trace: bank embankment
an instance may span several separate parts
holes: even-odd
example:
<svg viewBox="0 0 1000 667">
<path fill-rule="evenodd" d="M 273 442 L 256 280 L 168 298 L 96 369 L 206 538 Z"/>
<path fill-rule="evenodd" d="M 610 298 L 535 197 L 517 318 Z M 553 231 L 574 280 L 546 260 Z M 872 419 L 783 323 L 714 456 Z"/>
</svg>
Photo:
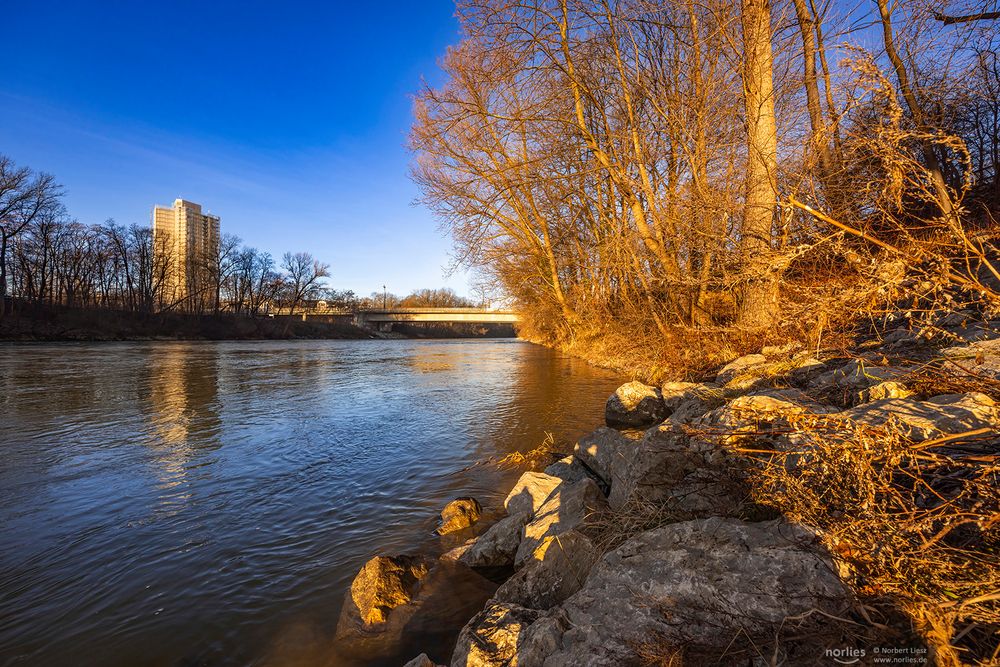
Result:
<svg viewBox="0 0 1000 667">
<path fill-rule="evenodd" d="M 428 596 L 439 590 L 442 571 L 479 578 L 478 596 L 486 600 L 463 626 L 450 653 L 431 646 L 408 665 L 555 667 L 577 665 L 760 665 L 869 664 L 888 655 L 898 664 L 995 664 L 1000 652 L 1000 478 L 1000 324 L 956 318 L 925 331 L 899 326 L 862 341 L 848 351 L 811 352 L 794 343 L 767 347 L 729 362 L 704 381 L 622 385 L 607 401 L 604 425 L 520 478 L 491 519 L 459 513 L 477 533 L 439 555 L 382 555 L 367 563 L 346 598 L 336 640 L 346 647 L 359 638 L 391 645 L 400 629 L 435 614 Z M 457 514 L 446 508 L 442 526 Z"/>
</svg>

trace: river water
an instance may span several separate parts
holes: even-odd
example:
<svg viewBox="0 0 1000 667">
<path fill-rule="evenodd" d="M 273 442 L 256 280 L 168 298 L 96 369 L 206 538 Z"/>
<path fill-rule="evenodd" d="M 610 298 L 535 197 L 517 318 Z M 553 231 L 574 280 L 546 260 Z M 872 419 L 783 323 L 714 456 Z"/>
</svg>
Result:
<svg viewBox="0 0 1000 667">
<path fill-rule="evenodd" d="M 280 665 L 341 664 L 329 650 L 345 590 L 362 564 L 374 554 L 437 552 L 445 548 L 432 533 L 441 507 L 456 496 L 474 495 L 486 506 L 497 506 L 519 470 L 481 462 L 534 448 L 550 433 L 565 451 L 578 436 L 598 425 L 605 399 L 619 382 L 615 375 L 534 345 L 515 340 L 391 341 L 180 342 L 0 345 L 0 657 L 1 665 Z"/>
</svg>

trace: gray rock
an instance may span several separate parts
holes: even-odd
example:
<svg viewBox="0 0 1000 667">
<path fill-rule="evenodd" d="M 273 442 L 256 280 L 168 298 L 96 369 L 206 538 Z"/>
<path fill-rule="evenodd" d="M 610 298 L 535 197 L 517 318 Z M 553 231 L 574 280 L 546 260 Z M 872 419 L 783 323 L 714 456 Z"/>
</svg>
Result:
<svg viewBox="0 0 1000 667">
<path fill-rule="evenodd" d="M 978 341 L 965 345 L 954 346 L 941 350 L 944 358 L 963 368 L 978 374 L 1000 380 L 1000 337 L 995 337 L 990 339 Z M 994 336 L 1000 335 L 1000 333 L 993 331 Z"/>
<path fill-rule="evenodd" d="M 515 555 L 521 540 L 522 530 L 524 526 L 530 519 L 532 515 L 527 512 L 520 512 L 504 518 L 492 526 L 472 544 L 457 557 L 460 562 L 470 567 L 481 568 L 504 567 L 513 565 Z"/>
<path fill-rule="evenodd" d="M 474 616 L 462 630 L 457 641 L 451 662 L 452 667 L 510 667 L 514 665 L 524 666 L 526 662 L 517 660 L 518 651 L 524 639 L 526 629 L 539 618 L 541 612 L 524 608 L 511 603 L 491 602 L 479 613 Z"/>
<path fill-rule="evenodd" d="M 613 510 L 619 510 L 631 501 L 636 500 L 657 505 L 676 514 L 678 520 L 725 515 L 738 511 L 743 503 L 746 493 L 739 478 L 740 461 L 720 446 L 689 435 L 679 425 L 668 422 L 648 430 L 629 458 L 622 457 L 615 462 L 609 504 Z"/>
<path fill-rule="evenodd" d="M 426 653 L 421 653 L 421 654 L 407 662 L 403 667 L 437 667 L 434 662 L 430 660 Z"/>
<path fill-rule="evenodd" d="M 577 458 L 607 484 L 611 485 L 611 470 L 614 461 L 626 455 L 626 450 L 634 448 L 637 440 L 628 437 L 613 428 L 601 427 L 580 439 L 574 447 L 574 456 Z"/>
<path fill-rule="evenodd" d="M 496 591 L 494 600 L 513 603 L 531 609 L 546 610 L 558 605 L 582 587 L 591 568 L 601 555 L 591 540 L 575 529 L 557 535 L 545 537 L 538 545 L 523 566 Z"/>
<path fill-rule="evenodd" d="M 846 418 L 872 426 L 880 426 L 891 423 L 905 436 L 917 441 L 984 428 L 1000 429 L 1000 414 L 996 403 L 983 393 L 973 393 L 940 395 L 924 401 L 908 398 L 894 398 L 879 400 L 861 405 L 841 413 Z"/>
<path fill-rule="evenodd" d="M 771 431 L 787 428 L 789 416 L 807 414 L 829 414 L 837 412 L 837 408 L 817 403 L 797 389 L 771 389 L 745 395 L 734 399 L 724 406 L 711 411 L 695 421 L 695 425 L 723 431 L 727 434 L 719 439 L 726 444 L 737 442 L 744 438 L 738 434 L 742 431 L 753 432 Z"/>
<path fill-rule="evenodd" d="M 523 512 L 534 514 L 556 488 L 564 482 L 561 478 L 543 473 L 530 471 L 523 474 L 516 483 L 504 501 L 505 508 L 510 515 L 518 514 Z"/>
<path fill-rule="evenodd" d="M 640 427 L 660 422 L 666 417 L 666 411 L 659 388 L 649 386 L 637 381 L 633 381 L 620 386 L 608 400 L 606 404 L 606 423 L 610 426 Z"/>
<path fill-rule="evenodd" d="M 462 497 L 448 503 L 441 513 L 441 524 L 437 530 L 438 534 L 443 535 L 459 531 L 469 527 L 479 519 L 482 513 L 482 507 L 476 499 L 471 497 Z"/>
<path fill-rule="evenodd" d="M 594 473 L 581 461 L 573 455 L 569 455 L 550 465 L 544 470 L 545 474 L 551 475 L 559 478 L 566 482 L 572 483 L 589 478 L 601 482 L 600 478 Z"/>
<path fill-rule="evenodd" d="M 532 520 L 524 526 L 522 537 L 515 556 L 515 567 L 519 568 L 532 558 L 535 551 L 546 538 L 559 535 L 573 529 L 582 528 L 593 523 L 607 508 L 607 500 L 594 480 L 586 479 L 572 484 L 565 484 L 559 487 L 539 509 Z"/>
<path fill-rule="evenodd" d="M 887 381 L 895 381 L 901 379 L 908 373 L 910 369 L 874 365 L 862 359 L 854 359 L 835 369 L 819 375 L 812 379 L 810 386 L 819 387 L 832 385 L 849 389 L 860 390 Z"/>
<path fill-rule="evenodd" d="M 792 617 L 814 610 L 839 615 L 851 604 L 849 594 L 835 573 L 830 559 L 817 548 L 813 533 L 780 520 L 750 524 L 733 519 L 713 518 L 669 525 L 640 534 L 608 554 L 593 568 L 583 588 L 548 616 L 520 634 L 516 664 L 555 667 L 636 665 L 635 647 L 655 638 L 670 645 L 719 650 L 766 642 Z"/>
</svg>

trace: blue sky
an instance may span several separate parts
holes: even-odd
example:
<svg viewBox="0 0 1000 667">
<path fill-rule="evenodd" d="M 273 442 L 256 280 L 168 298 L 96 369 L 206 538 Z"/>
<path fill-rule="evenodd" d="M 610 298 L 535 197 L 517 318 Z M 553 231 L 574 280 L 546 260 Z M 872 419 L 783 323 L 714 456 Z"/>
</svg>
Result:
<svg viewBox="0 0 1000 667">
<path fill-rule="evenodd" d="M 4 10 L 4 37 L 0 44 L 0 150 L 20 164 L 52 173 L 65 186 L 67 208 L 82 222 L 148 223 L 151 206 L 183 196 L 222 216 L 222 229 L 279 257 L 285 250 L 307 250 L 331 265 L 333 286 L 367 294 L 386 284 L 391 292 L 405 293 L 414 288 L 448 286 L 467 294 L 469 278 L 461 272 L 446 276 L 452 244 L 428 212 L 412 203 L 418 192 L 407 176 L 409 156 L 404 144 L 411 119 L 410 95 L 419 89 L 422 78 L 434 84 L 442 78 L 435 62 L 459 36 L 451 0 L 367 3 L 351 2 L 176 0 L 41 0 L 9 4 Z"/>
</svg>

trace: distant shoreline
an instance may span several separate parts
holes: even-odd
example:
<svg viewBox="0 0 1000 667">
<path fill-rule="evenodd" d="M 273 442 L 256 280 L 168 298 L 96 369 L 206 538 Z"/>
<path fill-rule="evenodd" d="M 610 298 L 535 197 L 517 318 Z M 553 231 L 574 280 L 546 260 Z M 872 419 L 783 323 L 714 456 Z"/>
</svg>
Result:
<svg viewBox="0 0 1000 667">
<path fill-rule="evenodd" d="M 399 324 L 391 334 L 380 333 L 345 322 L 304 321 L 296 316 L 252 317 L 227 314 L 142 313 L 28 304 L 20 304 L 0 318 L 0 342 L 75 342 L 275 340 L 336 340 L 454 338 L 511 338 L 517 336 L 510 325 L 437 325 Z"/>
</svg>

